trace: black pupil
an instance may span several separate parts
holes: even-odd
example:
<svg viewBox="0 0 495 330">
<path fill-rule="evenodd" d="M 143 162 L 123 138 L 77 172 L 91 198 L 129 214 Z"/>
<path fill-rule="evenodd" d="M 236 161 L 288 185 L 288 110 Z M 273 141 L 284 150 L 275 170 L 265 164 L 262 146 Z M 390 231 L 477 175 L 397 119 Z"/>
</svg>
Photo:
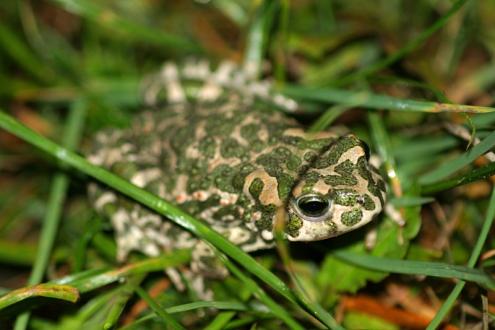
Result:
<svg viewBox="0 0 495 330">
<path fill-rule="evenodd" d="M 324 214 L 328 206 L 328 202 L 324 200 L 312 199 L 308 200 L 301 200 L 298 204 L 298 205 L 300 209 L 305 215 L 313 217 L 322 216 L 320 215 Z"/>
</svg>

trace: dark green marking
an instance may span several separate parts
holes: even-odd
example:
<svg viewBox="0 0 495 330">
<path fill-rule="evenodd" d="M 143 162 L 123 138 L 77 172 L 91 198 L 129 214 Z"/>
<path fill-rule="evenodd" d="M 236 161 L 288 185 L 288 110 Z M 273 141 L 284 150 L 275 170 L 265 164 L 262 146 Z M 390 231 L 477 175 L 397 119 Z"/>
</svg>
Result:
<svg viewBox="0 0 495 330">
<path fill-rule="evenodd" d="M 262 214 L 261 218 L 255 222 L 255 224 L 259 231 L 267 230 L 271 231 L 273 226 L 273 217 L 275 213 L 276 207 L 275 205 L 271 204 L 265 206 L 261 206 L 261 210 Z"/>
<path fill-rule="evenodd" d="M 264 186 L 264 184 L 262 180 L 258 178 L 255 178 L 251 183 L 249 190 L 250 194 L 256 199 L 259 200 L 259 198 Z"/>
<path fill-rule="evenodd" d="M 342 213 L 341 217 L 341 221 L 345 226 L 350 227 L 354 226 L 355 225 L 359 222 L 360 222 L 363 216 L 361 209 L 355 208 L 356 209 Z"/>
<path fill-rule="evenodd" d="M 385 188 L 384 184 L 375 183 L 373 179 L 371 171 L 369 169 L 367 161 L 364 156 L 359 158 L 357 163 L 358 171 L 359 175 L 363 178 L 368 181 L 368 185 L 367 187 L 370 192 L 374 195 L 379 198 L 382 206 L 384 205 L 384 199 L 381 192 L 386 190 L 382 190 L 381 188 Z M 379 182 L 381 181 L 380 179 Z"/>
<path fill-rule="evenodd" d="M 277 176 L 276 180 L 277 178 L 278 188 L 277 186 L 279 198 L 283 201 L 285 201 L 291 191 L 295 181 L 293 177 L 285 173 L 281 173 Z"/>
<path fill-rule="evenodd" d="M 296 237 L 299 235 L 299 231 L 300 229 L 303 225 L 303 220 L 295 214 L 291 213 L 290 212 L 288 221 L 285 227 L 285 230 L 288 235 L 292 237 Z"/>
<path fill-rule="evenodd" d="M 210 159 L 214 157 L 217 146 L 216 142 L 214 138 L 210 136 L 206 136 L 205 138 L 198 142 L 198 149 L 203 157 Z"/>
<path fill-rule="evenodd" d="M 333 145 L 332 143 L 331 147 L 325 153 L 314 162 L 313 167 L 319 169 L 326 168 L 337 163 L 341 156 L 348 150 L 356 146 L 360 146 L 360 141 L 355 137 L 351 135 L 339 138 Z"/>
<path fill-rule="evenodd" d="M 358 183 L 357 179 L 353 176 L 328 175 L 324 177 L 324 182 L 329 185 L 334 186 L 344 185 L 347 186 L 353 186 L 357 184 Z"/>
<path fill-rule="evenodd" d="M 319 173 L 315 171 L 310 171 L 305 173 L 303 177 L 304 185 L 302 189 L 302 193 L 304 194 L 309 193 L 311 192 L 313 187 L 316 183 L 321 177 L 320 173 Z"/>
<path fill-rule="evenodd" d="M 336 234 L 337 232 L 337 227 L 336 223 L 331 220 L 326 220 L 325 223 L 330 227 L 329 231 L 331 232 L 329 233 Z"/>
<path fill-rule="evenodd" d="M 346 206 L 353 206 L 357 203 L 359 195 L 354 190 L 346 189 L 339 189 L 334 191 L 333 196 L 333 200 L 335 204 Z"/>
<path fill-rule="evenodd" d="M 365 210 L 371 211 L 375 209 L 376 207 L 375 203 L 374 202 L 371 197 L 367 194 L 366 194 L 364 195 L 363 196 L 363 206 Z"/>
<path fill-rule="evenodd" d="M 223 221 L 227 219 L 232 218 L 231 220 L 235 220 L 239 218 L 240 217 L 240 213 L 238 207 L 235 205 L 229 205 L 219 208 L 213 215 L 214 219 L 219 219 Z"/>
<path fill-rule="evenodd" d="M 247 157 L 248 152 L 245 147 L 241 146 L 235 139 L 231 138 L 227 138 L 221 142 L 220 152 L 223 158 L 235 158 L 239 159 Z"/>
<path fill-rule="evenodd" d="M 234 188 L 240 192 L 243 189 L 246 177 L 255 170 L 255 166 L 249 163 L 242 163 L 234 168 L 236 168 L 236 173 L 233 177 L 233 181 L 232 184 Z"/>
</svg>

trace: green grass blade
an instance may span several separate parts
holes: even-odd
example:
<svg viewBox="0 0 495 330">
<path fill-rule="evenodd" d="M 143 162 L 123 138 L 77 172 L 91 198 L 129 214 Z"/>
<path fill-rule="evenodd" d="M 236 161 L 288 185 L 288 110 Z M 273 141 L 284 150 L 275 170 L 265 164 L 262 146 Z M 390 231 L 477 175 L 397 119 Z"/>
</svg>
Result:
<svg viewBox="0 0 495 330">
<path fill-rule="evenodd" d="M 12 242 L 8 240 L 0 240 L 0 262 L 5 264 L 9 264 L 21 266 L 31 266 L 34 262 L 36 260 L 37 248 L 35 244 L 30 243 Z"/>
<path fill-rule="evenodd" d="M 435 199 L 431 197 L 401 197 L 399 198 L 393 198 L 389 200 L 389 203 L 396 207 L 408 207 L 417 206 L 430 203 L 434 201 Z"/>
<path fill-rule="evenodd" d="M 112 303 L 110 307 L 107 315 L 103 323 L 103 329 L 114 329 L 118 323 L 119 320 L 127 304 L 135 292 L 135 288 L 141 284 L 146 275 L 145 273 L 137 275 L 130 277 L 125 284 L 118 288 L 112 296 Z"/>
<path fill-rule="evenodd" d="M 33 55 L 33 51 L 28 48 L 18 37 L 19 35 L 10 30 L 4 23 L 0 23 L 0 41 L 1 49 L 7 53 L 18 65 L 35 77 L 38 81 L 47 82 L 53 77 L 53 72 L 50 72 L 47 68 L 37 57 Z"/>
<path fill-rule="evenodd" d="M 339 116 L 349 109 L 349 106 L 344 106 L 336 105 L 328 109 L 308 128 L 307 132 L 319 132 L 324 130 L 330 126 Z"/>
<path fill-rule="evenodd" d="M 419 183 L 423 185 L 433 183 L 443 179 L 471 163 L 477 158 L 485 153 L 491 149 L 495 144 L 495 132 L 493 132 L 489 135 L 478 144 L 463 154 L 459 157 L 450 161 L 446 162 L 438 167 L 432 171 L 423 175 L 419 179 Z"/>
<path fill-rule="evenodd" d="M 468 267 L 474 267 L 481 253 L 483 247 L 488 237 L 495 218 L 495 188 L 493 188 L 492 193 L 484 221 L 476 243 L 473 249 L 467 264 Z M 452 307 L 460 294 L 466 282 L 462 281 L 457 284 L 428 326 L 426 330 L 432 330 L 437 329 L 440 324 Z"/>
<path fill-rule="evenodd" d="M 495 279 L 491 278 L 489 275 L 482 271 L 463 266 L 451 265 L 443 263 L 431 262 L 415 261 L 385 258 L 368 255 L 362 255 L 344 251 L 338 251 L 333 254 L 338 258 L 358 266 L 379 271 L 404 274 L 419 275 L 447 278 L 455 278 L 480 284 L 488 288 L 495 289 Z"/>
<path fill-rule="evenodd" d="M 236 301 L 200 301 L 191 303 L 170 307 L 165 310 L 169 313 L 179 313 L 197 309 L 204 308 L 212 308 L 226 310 L 244 311 L 248 310 L 246 305 Z"/>
<path fill-rule="evenodd" d="M 436 22 L 423 31 L 415 38 L 410 41 L 403 47 L 396 52 L 390 55 L 384 59 L 349 76 L 339 82 L 340 85 L 347 84 L 356 80 L 362 79 L 391 65 L 423 45 L 431 35 L 442 28 L 449 20 L 455 14 L 463 7 L 468 0 L 459 0 L 454 3 L 447 13 L 435 21 Z"/>
<path fill-rule="evenodd" d="M 165 328 L 169 329 L 169 328 L 177 330 L 185 330 L 185 328 L 174 319 L 166 310 L 162 308 L 151 298 L 147 292 L 140 287 L 136 287 L 136 291 L 138 294 L 148 305 L 164 322 L 168 326 Z"/>
<path fill-rule="evenodd" d="M 66 285 L 48 284 L 40 284 L 38 285 L 32 286 L 14 290 L 1 297 L 0 298 L 0 311 L 17 303 L 33 297 L 46 297 L 63 300 L 75 303 L 79 298 L 79 293 L 77 289 L 71 286 Z"/>
<path fill-rule="evenodd" d="M 289 329 L 300 330 L 304 329 L 297 321 L 293 319 L 291 315 L 281 306 L 268 295 L 266 293 L 256 282 L 246 275 L 235 265 L 226 258 L 221 256 L 222 260 L 230 272 L 242 281 L 249 291 L 253 293 L 256 297 L 270 309 L 273 314 L 285 322 L 289 328 Z"/>
<path fill-rule="evenodd" d="M 181 227 L 190 231 L 199 237 L 209 242 L 237 262 L 288 300 L 294 303 L 298 301 L 292 292 L 283 281 L 262 266 L 252 257 L 233 244 L 225 238 L 211 229 L 206 225 L 175 206 L 113 174 L 102 168 L 92 165 L 82 157 L 56 144 L 26 127 L 10 116 L 0 110 L 0 127 L 58 159 L 64 164 L 72 167 L 102 182 L 139 202 L 169 219 Z M 321 317 L 322 312 L 309 309 L 310 313 L 317 317 Z M 325 320 L 319 319 L 325 324 Z M 309 308 L 306 304 L 305 309 Z"/>
<path fill-rule="evenodd" d="M 154 271 L 161 271 L 166 268 L 171 267 L 176 267 L 184 264 L 190 261 L 190 250 L 175 250 L 173 254 L 166 254 L 156 258 L 147 259 L 139 262 L 131 263 L 118 269 L 83 272 L 77 276 L 71 276 L 54 281 L 55 283 L 62 284 L 68 284 L 78 289 L 81 293 L 85 293 L 126 278 L 131 275 L 137 275 Z"/>
<path fill-rule="evenodd" d="M 56 174 L 52 182 L 47 211 L 44 218 L 36 257 L 32 271 L 28 281 L 28 285 L 32 285 L 40 283 L 43 279 L 44 274 L 49 262 L 56 236 L 66 195 L 69 185 L 69 177 L 65 174 L 61 172 Z M 64 143 L 63 144 L 68 150 L 72 150 L 76 148 L 81 137 L 85 119 L 87 106 L 85 101 L 80 100 L 74 103 L 72 108 L 66 125 L 62 135 Z M 17 319 L 14 328 L 16 330 L 22 330 L 26 329 L 29 321 L 29 313 L 23 313 Z"/>
<path fill-rule="evenodd" d="M 46 216 L 43 222 L 43 226 L 40 239 L 38 253 L 28 284 L 32 285 L 41 282 L 48 263 L 51 251 L 53 247 L 58 226 L 69 183 L 69 178 L 64 174 L 58 173 L 55 177 L 51 191 Z M 85 101 L 75 102 L 72 108 L 65 128 L 62 135 L 64 141 L 63 146 L 69 150 L 75 149 L 79 143 L 82 133 L 87 109 L 87 105 Z"/>
<path fill-rule="evenodd" d="M 199 48 L 197 44 L 162 30 L 158 31 L 153 28 L 149 28 L 129 19 L 119 16 L 116 12 L 111 10 L 107 7 L 100 6 L 97 2 L 85 0 L 52 0 L 52 2 L 62 7 L 66 10 L 78 16 L 80 16 L 118 33 L 124 32 L 126 37 L 131 38 L 136 41 L 143 42 L 159 46 L 176 51 L 198 51 Z"/>
<path fill-rule="evenodd" d="M 190 311 L 198 309 L 209 308 L 214 308 L 219 310 L 242 311 L 247 311 L 249 310 L 247 306 L 239 302 L 235 301 L 199 301 L 197 302 L 189 303 L 166 308 L 165 307 L 165 311 L 170 314 L 179 313 Z M 154 313 L 152 314 L 146 315 L 138 319 L 134 322 L 126 326 L 120 328 L 119 330 L 128 330 L 133 328 L 142 323 L 157 317 Z"/>
<path fill-rule="evenodd" d="M 276 15 L 278 6 L 276 1 L 269 1 L 264 0 L 259 7 L 256 13 L 254 21 L 252 24 L 248 35 L 245 56 L 245 65 L 249 70 L 253 70 L 257 76 L 261 70 L 261 66 L 268 42 L 271 27 Z"/>
<path fill-rule="evenodd" d="M 384 109 L 408 112 L 423 112 L 430 113 L 449 112 L 472 113 L 486 113 L 495 111 L 495 108 L 434 102 L 413 100 L 395 98 L 390 96 L 377 94 L 367 91 L 350 91 L 341 89 L 327 88 L 320 88 L 293 86 L 285 86 L 281 91 L 288 96 L 302 100 L 339 104 L 351 106 L 359 106 L 372 109 Z"/>
<path fill-rule="evenodd" d="M 463 175 L 450 179 L 421 186 L 421 190 L 422 194 L 433 194 L 456 187 L 480 180 L 483 180 L 495 175 L 495 163 L 492 162 L 484 166 L 473 170 Z"/>
</svg>

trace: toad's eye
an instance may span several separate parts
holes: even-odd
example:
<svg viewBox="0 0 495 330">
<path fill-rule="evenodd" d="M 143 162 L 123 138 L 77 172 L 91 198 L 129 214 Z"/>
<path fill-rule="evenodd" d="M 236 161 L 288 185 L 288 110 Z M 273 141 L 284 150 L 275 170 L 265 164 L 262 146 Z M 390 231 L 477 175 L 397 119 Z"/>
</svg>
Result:
<svg viewBox="0 0 495 330">
<path fill-rule="evenodd" d="M 367 143 L 366 143 L 362 140 L 360 140 L 360 145 L 364 151 L 365 152 L 365 156 L 368 161 L 370 160 L 370 149 Z"/>
<path fill-rule="evenodd" d="M 330 207 L 330 201 L 322 196 L 318 195 L 306 195 L 301 197 L 297 199 L 296 204 L 297 208 L 301 214 L 301 215 L 305 216 L 309 218 L 314 218 L 314 220 L 320 220 L 316 218 L 324 216 L 328 211 Z"/>
</svg>

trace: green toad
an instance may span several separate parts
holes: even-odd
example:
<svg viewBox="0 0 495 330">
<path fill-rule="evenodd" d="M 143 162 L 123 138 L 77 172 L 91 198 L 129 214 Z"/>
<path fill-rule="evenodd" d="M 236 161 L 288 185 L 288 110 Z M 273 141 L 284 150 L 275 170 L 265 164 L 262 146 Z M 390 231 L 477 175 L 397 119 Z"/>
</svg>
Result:
<svg viewBox="0 0 495 330">
<path fill-rule="evenodd" d="M 251 79 L 249 74 L 226 62 L 213 71 L 207 62 L 192 61 L 181 67 L 168 63 L 161 72 L 149 79 L 145 92 L 145 98 L 152 108 L 139 114 L 127 130 L 108 130 L 98 134 L 89 158 L 91 162 L 109 169 L 137 185 L 179 205 L 248 252 L 274 246 L 274 219 L 284 219 L 286 238 L 291 241 L 313 241 L 333 237 L 363 226 L 382 210 L 385 201 L 385 183 L 369 162 L 368 148 L 355 136 L 337 128 L 318 133 L 306 133 L 300 124 L 282 112 L 272 110 L 275 106 L 289 111 L 298 108 L 294 101 L 272 92 L 267 82 Z M 119 260 L 124 260 L 130 251 L 135 250 L 151 256 L 178 248 L 194 248 L 192 271 L 211 271 L 213 267 L 205 256 L 212 256 L 211 250 L 188 232 L 112 191 L 93 185 L 90 189 L 90 197 L 97 211 L 110 218 L 116 233 Z"/>
</svg>

